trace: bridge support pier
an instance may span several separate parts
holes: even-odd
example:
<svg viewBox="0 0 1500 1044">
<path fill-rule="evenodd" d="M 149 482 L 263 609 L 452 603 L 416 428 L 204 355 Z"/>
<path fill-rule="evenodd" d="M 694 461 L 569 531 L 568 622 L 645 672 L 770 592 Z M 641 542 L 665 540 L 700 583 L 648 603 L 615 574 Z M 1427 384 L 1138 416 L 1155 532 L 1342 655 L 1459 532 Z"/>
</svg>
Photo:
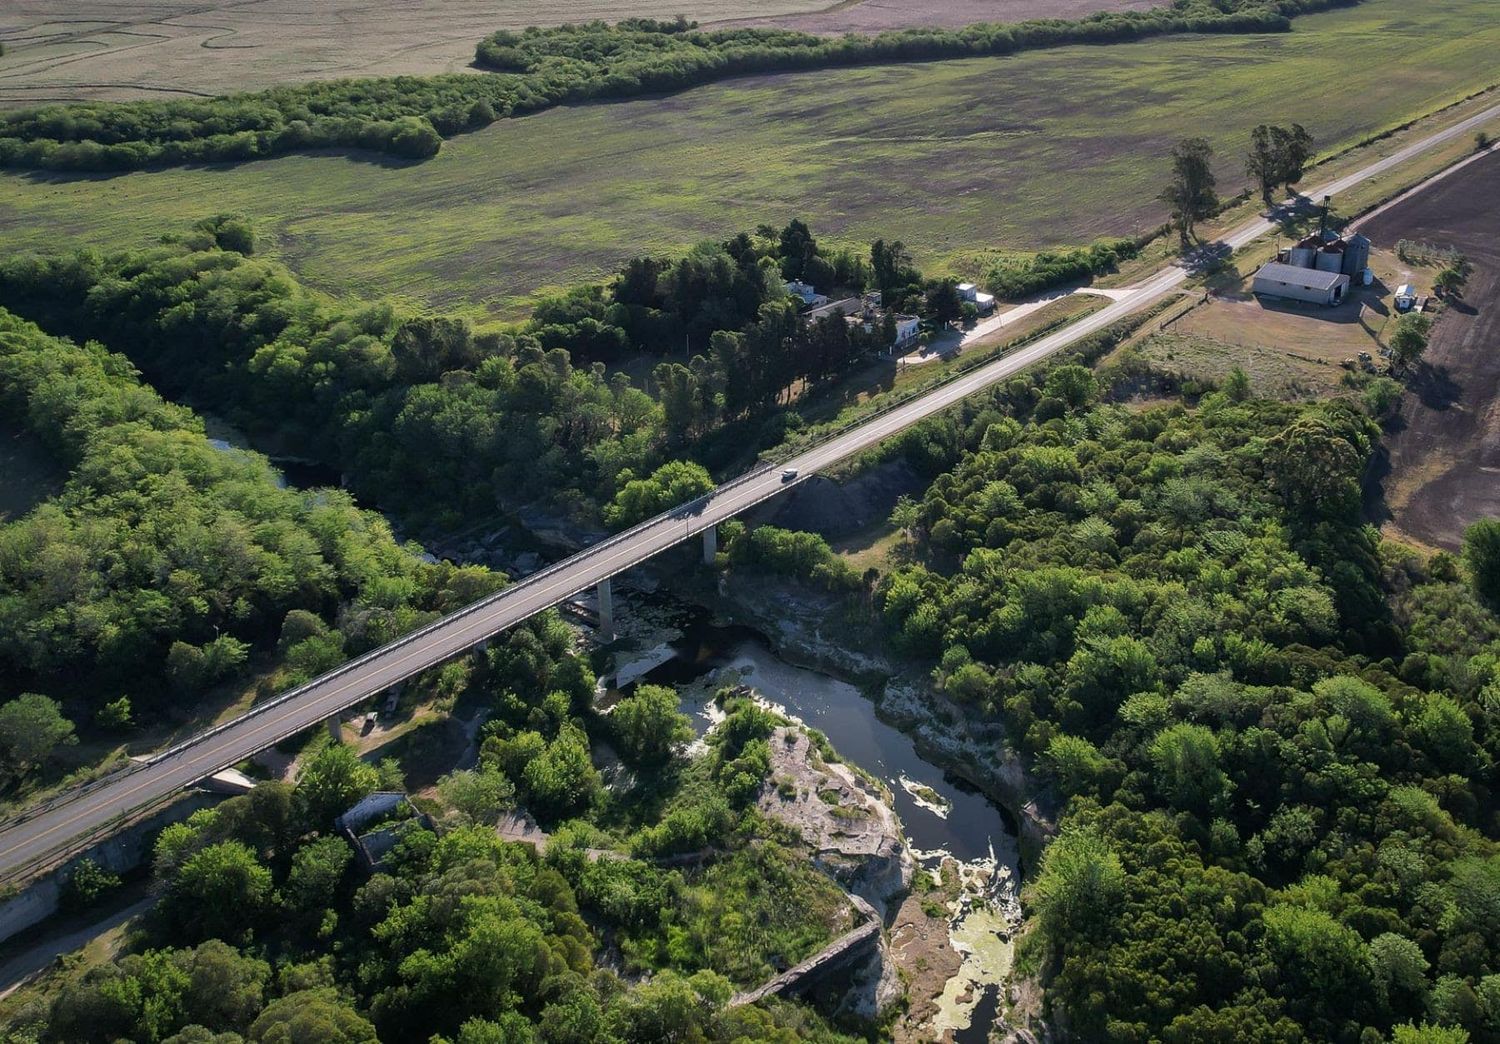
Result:
<svg viewBox="0 0 1500 1044">
<path fill-rule="evenodd" d="M 341 720 L 338 714 L 335 714 L 326 719 L 326 724 L 331 738 L 335 744 L 342 743 L 342 737 Z"/>
<path fill-rule="evenodd" d="M 713 526 L 703 531 L 703 564 L 708 565 L 714 565 L 718 548 L 717 541 L 717 527 Z"/>
<path fill-rule="evenodd" d="M 613 639 L 614 633 L 614 626 L 611 584 L 611 580 L 607 578 L 598 582 L 596 589 L 597 593 L 599 620 L 599 636 L 605 640 Z"/>
</svg>

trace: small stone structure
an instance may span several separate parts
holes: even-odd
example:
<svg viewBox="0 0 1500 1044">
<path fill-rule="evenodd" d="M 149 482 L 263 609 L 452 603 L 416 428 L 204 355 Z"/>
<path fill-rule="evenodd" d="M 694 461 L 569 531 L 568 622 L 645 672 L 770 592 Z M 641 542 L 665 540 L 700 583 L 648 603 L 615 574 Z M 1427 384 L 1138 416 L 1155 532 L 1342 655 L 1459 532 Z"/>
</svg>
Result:
<svg viewBox="0 0 1500 1044">
<path fill-rule="evenodd" d="M 366 872 L 374 871 L 399 838 L 399 828 L 414 820 L 428 830 L 434 829 L 430 817 L 411 806 L 405 793 L 393 791 L 378 791 L 367 796 L 335 819 L 335 826 L 351 845 Z M 410 814 L 394 819 L 390 817 L 405 803 Z M 365 831 L 365 826 L 376 822 L 376 829 Z"/>
</svg>

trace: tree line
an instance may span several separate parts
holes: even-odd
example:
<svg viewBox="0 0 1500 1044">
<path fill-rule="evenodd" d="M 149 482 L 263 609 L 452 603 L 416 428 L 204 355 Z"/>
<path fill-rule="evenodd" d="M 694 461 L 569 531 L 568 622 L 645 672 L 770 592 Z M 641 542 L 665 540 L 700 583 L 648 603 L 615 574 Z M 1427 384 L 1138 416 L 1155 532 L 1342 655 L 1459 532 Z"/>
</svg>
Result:
<svg viewBox="0 0 1500 1044">
<path fill-rule="evenodd" d="M 0 120 L 0 166 L 62 170 L 128 170 L 157 165 L 247 160 L 315 148 L 365 149 L 417 161 L 437 154 L 445 137 L 565 103 L 657 93 L 750 73 L 1007 54 L 1069 44 L 1134 40 L 1172 32 L 1283 32 L 1298 14 L 1354 4 L 1359 0 L 1174 0 L 1150 10 L 1100 13 L 1074 22 L 1051 19 L 1009 24 L 979 24 L 960 29 L 913 29 L 833 39 L 779 29 L 695 30 L 686 24 L 635 19 L 611 26 L 601 22 L 495 33 L 477 45 L 475 62 L 492 73 L 334 80 L 206 99 L 54 105 L 5 114 Z"/>
</svg>

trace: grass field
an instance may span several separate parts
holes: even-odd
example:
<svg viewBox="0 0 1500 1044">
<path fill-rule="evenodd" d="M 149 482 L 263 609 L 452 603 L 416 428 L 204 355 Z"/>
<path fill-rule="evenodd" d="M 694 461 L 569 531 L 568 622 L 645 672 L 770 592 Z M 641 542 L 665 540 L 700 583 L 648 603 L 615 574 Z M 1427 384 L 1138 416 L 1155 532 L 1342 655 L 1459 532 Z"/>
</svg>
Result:
<svg viewBox="0 0 1500 1044">
<path fill-rule="evenodd" d="M 1301 120 L 1327 149 L 1433 109 L 1498 77 L 1492 56 L 1500 41 L 1492 0 L 1372 0 L 1357 8 L 1300 19 L 1292 33 L 1267 36 L 1181 37 L 1103 47 L 1076 47 L 1010 57 L 749 78 L 660 98 L 555 110 L 455 139 L 427 164 L 393 165 L 334 155 L 297 156 L 233 166 L 111 176 L 0 175 L 0 247 L 46 249 L 75 244 L 138 245 L 204 214 L 234 209 L 252 216 L 277 252 L 314 284 L 337 293 L 398 295 L 483 316 L 514 316 L 536 290 L 599 276 L 633 253 L 680 250 L 703 238 L 800 215 L 820 234 L 862 242 L 877 236 L 902 238 L 925 263 L 978 246 L 1031 247 L 1074 242 L 1151 226 L 1162 218 L 1155 197 L 1171 143 L 1186 132 L 1203 130 L 1221 150 L 1222 188 L 1238 189 L 1248 129 L 1257 122 Z"/>
<path fill-rule="evenodd" d="M 0 38 L 8 51 L 0 60 L 0 107 L 59 100 L 163 97 L 242 90 L 318 78 L 460 71 L 471 63 L 478 40 L 497 29 L 602 18 L 610 21 L 639 16 L 670 18 L 680 13 L 706 22 L 742 16 L 748 11 L 744 0 L 575 0 L 545 7 L 530 0 L 346 0 L 337 4 L 313 0 L 11 0 L 0 6 Z M 755 11 L 772 17 L 827 8 L 828 0 L 757 0 Z"/>
</svg>

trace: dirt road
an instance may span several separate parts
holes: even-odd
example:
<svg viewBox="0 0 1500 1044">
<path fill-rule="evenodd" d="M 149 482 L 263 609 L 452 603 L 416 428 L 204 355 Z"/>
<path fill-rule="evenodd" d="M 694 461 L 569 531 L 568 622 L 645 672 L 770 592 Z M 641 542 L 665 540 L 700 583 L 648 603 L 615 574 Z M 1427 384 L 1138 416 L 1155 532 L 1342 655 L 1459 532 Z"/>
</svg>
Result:
<svg viewBox="0 0 1500 1044">
<path fill-rule="evenodd" d="M 1500 155 L 1500 150 L 1371 218 L 1360 229 L 1379 246 L 1393 247 L 1399 239 L 1423 240 L 1460 249 L 1474 266 L 1463 296 L 1437 319 L 1426 355 L 1411 380 L 1398 417 L 1385 443 L 1388 457 L 1372 509 L 1377 521 L 1390 523 L 1399 533 L 1440 548 L 1458 549 L 1465 526 L 1482 517 L 1500 517 L 1500 206 Z M 1415 281 L 1429 286 L 1435 268 L 1417 268 Z"/>
</svg>

